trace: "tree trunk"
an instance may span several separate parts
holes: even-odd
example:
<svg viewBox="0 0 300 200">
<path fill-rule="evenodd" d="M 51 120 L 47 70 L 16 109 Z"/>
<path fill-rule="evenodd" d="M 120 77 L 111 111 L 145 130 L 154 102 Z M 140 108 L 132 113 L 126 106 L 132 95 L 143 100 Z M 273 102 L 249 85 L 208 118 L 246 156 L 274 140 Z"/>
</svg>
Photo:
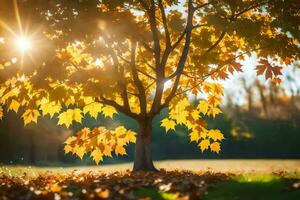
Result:
<svg viewBox="0 0 300 200">
<path fill-rule="evenodd" d="M 152 130 L 151 119 L 150 122 L 144 122 L 139 125 L 140 130 L 137 136 L 137 138 L 135 146 L 135 155 L 133 171 L 158 171 L 154 166 L 152 158 L 151 145 L 151 128 Z"/>
</svg>

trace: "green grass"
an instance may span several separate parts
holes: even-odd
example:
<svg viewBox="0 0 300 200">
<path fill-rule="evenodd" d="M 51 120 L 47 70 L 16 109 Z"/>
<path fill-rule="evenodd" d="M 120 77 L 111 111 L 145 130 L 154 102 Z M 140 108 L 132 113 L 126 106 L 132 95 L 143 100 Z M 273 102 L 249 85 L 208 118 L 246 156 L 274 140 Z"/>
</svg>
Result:
<svg viewBox="0 0 300 200">
<path fill-rule="evenodd" d="M 300 200 L 300 190 L 289 190 L 292 184 L 292 180 L 285 178 L 273 175 L 247 175 L 243 176 L 234 177 L 229 180 L 224 182 L 218 183 L 209 188 L 207 193 L 204 198 L 204 200 L 269 200 Z"/>
<path fill-rule="evenodd" d="M 245 175 L 234 177 L 226 181 L 215 184 L 210 187 L 207 192 L 203 199 L 204 200 L 300 200 L 300 190 L 291 190 L 290 188 L 293 183 L 291 179 L 281 177 L 274 175 L 253 175 Z M 141 198 L 149 197 L 156 200 L 173 200 L 177 199 L 177 194 L 171 193 L 167 193 L 160 191 L 156 188 L 151 187 L 147 187 L 134 191 L 135 195 Z"/>
<path fill-rule="evenodd" d="M 178 196 L 178 195 L 173 193 L 169 193 L 163 192 L 156 188 L 150 187 L 146 188 L 142 188 L 138 190 L 134 191 L 135 196 L 139 197 L 140 198 L 149 198 L 157 200 L 176 200 Z"/>
</svg>

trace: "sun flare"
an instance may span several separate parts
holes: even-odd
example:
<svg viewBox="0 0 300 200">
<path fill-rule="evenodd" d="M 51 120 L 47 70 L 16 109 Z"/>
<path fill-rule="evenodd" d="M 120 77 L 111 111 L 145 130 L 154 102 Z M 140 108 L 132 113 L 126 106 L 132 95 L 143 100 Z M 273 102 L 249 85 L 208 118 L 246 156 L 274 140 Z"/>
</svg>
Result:
<svg viewBox="0 0 300 200">
<path fill-rule="evenodd" d="M 31 43 L 30 39 L 25 37 L 19 37 L 21 38 L 17 38 L 16 43 L 17 48 L 23 53 L 31 49 L 32 46 Z"/>
</svg>

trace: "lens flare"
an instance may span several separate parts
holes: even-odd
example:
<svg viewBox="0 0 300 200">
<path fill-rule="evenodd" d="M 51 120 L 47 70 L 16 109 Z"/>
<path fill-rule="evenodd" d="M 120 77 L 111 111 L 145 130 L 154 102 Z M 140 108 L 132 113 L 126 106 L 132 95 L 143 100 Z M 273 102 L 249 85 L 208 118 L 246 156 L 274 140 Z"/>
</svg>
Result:
<svg viewBox="0 0 300 200">
<path fill-rule="evenodd" d="M 23 37 L 19 37 L 21 38 L 17 38 L 16 45 L 19 50 L 23 53 L 31 49 L 31 42 L 29 38 Z"/>
</svg>

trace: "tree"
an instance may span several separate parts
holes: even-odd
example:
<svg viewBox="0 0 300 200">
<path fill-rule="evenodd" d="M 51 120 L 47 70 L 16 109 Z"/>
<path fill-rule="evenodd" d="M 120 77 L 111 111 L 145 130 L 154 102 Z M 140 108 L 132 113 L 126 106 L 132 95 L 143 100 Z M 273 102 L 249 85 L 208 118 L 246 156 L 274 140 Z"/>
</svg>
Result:
<svg viewBox="0 0 300 200">
<path fill-rule="evenodd" d="M 58 118 L 58 125 L 70 126 L 74 122 L 81 123 L 86 114 L 96 119 L 99 114 L 112 118 L 118 111 L 138 121 L 139 127 L 138 134 L 121 126 L 113 130 L 102 127 L 98 127 L 92 130 L 85 128 L 66 141 L 65 151 L 75 153 L 80 157 L 89 152 L 97 163 L 114 152 L 118 155 L 126 154 L 124 146 L 131 142 L 136 143 L 134 170 L 156 170 L 153 164 L 151 154 L 151 120 L 165 108 L 169 108 L 169 116 L 161 121 L 167 132 L 181 125 L 188 129 L 191 140 L 198 143 L 201 151 L 209 149 L 219 154 L 223 134 L 217 129 L 208 129 L 204 116 L 214 117 L 221 112 L 220 107 L 223 91 L 222 85 L 217 81 L 227 79 L 229 73 L 242 71 L 242 66 L 239 62 L 246 54 L 250 55 L 255 52 L 261 61 L 256 70 L 258 74 L 265 74 L 266 78 L 278 83 L 280 82 L 281 69 L 299 59 L 299 3 L 295 0 L 188 0 L 184 1 L 172 0 L 105 0 L 97 1 L 87 0 L 49 1 L 37 0 L 31 1 L 1 0 L 1 53 L 2 60 L 0 77 L 1 115 L 3 110 L 18 112 L 21 107 L 25 125 L 37 121 L 39 117 L 48 115 Z M 188 94 L 198 95 L 203 93 L 206 97 L 196 105 L 189 101 Z M 15 40 L 18 40 L 18 52 L 12 51 Z M 29 24 L 26 31 L 23 24 Z"/>
</svg>

